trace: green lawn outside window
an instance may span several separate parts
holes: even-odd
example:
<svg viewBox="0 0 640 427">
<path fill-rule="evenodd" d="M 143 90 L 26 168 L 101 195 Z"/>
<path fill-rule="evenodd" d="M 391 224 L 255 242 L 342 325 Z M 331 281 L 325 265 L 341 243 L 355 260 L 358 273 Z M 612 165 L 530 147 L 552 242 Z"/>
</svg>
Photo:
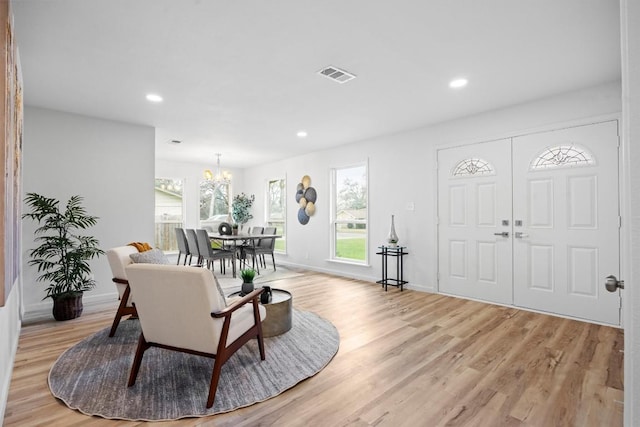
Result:
<svg viewBox="0 0 640 427">
<path fill-rule="evenodd" d="M 358 238 L 338 239 L 336 242 L 336 257 L 343 259 L 348 259 L 360 261 L 365 261 L 366 247 L 365 249 L 366 240 L 363 236 L 362 238 Z"/>
</svg>

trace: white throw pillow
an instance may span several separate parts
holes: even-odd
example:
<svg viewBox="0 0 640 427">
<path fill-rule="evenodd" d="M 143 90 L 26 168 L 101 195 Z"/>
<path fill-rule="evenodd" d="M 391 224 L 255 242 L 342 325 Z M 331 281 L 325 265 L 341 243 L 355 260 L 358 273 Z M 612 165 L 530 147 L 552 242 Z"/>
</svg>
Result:
<svg viewBox="0 0 640 427">
<path fill-rule="evenodd" d="M 163 252 L 163 251 L 155 247 L 154 249 L 147 251 L 137 253 L 133 253 L 129 255 L 135 264 L 136 263 L 164 264 L 169 264 L 169 261 Z"/>
</svg>

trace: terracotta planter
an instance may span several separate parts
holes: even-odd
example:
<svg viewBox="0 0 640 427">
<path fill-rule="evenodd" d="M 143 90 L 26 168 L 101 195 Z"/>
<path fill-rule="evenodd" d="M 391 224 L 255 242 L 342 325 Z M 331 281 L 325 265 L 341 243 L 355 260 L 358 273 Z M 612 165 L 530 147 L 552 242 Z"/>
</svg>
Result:
<svg viewBox="0 0 640 427">
<path fill-rule="evenodd" d="M 81 292 L 70 296 L 64 295 L 66 296 L 54 297 L 52 298 L 54 303 L 53 308 L 53 315 L 56 320 L 61 321 L 70 320 L 79 317 L 82 313 L 83 309 L 82 296 Z"/>
</svg>

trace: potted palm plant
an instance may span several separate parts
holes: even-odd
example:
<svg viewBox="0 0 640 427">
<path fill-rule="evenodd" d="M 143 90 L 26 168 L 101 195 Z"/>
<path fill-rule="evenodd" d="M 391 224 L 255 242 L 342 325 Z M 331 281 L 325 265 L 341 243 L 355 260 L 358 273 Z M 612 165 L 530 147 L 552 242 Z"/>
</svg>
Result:
<svg viewBox="0 0 640 427">
<path fill-rule="evenodd" d="M 72 196 L 67 203 L 64 211 L 60 211 L 59 200 L 29 192 L 24 200 L 30 211 L 21 216 L 38 222 L 38 227 L 34 233 L 36 242 L 40 245 L 29 251 L 30 260 L 28 264 L 36 267 L 39 274 L 37 281 L 46 283 L 46 296 L 42 299 L 53 298 L 53 315 L 56 320 L 68 320 L 80 316 L 83 310 L 82 301 L 83 292 L 93 289 L 96 284 L 91 273 L 89 261 L 105 253 L 99 247 L 99 242 L 95 237 L 78 234 L 79 230 L 83 230 L 95 225 L 98 218 L 88 214 L 82 204 L 83 198 L 79 196 Z"/>
</svg>

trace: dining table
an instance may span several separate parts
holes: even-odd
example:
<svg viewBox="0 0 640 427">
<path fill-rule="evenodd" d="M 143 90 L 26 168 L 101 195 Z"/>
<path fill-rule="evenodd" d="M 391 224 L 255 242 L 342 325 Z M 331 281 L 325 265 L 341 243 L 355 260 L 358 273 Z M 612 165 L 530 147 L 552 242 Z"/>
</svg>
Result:
<svg viewBox="0 0 640 427">
<path fill-rule="evenodd" d="M 208 234 L 211 241 L 213 242 L 217 241 L 221 243 L 223 247 L 230 247 L 230 249 L 235 254 L 240 253 L 239 262 L 240 260 L 240 268 L 247 265 L 246 257 L 243 254 L 243 247 L 250 245 L 255 247 L 259 240 L 272 238 L 276 239 L 282 237 L 282 235 L 276 234 L 246 234 L 242 233 L 229 235 L 225 235 L 213 232 L 209 232 Z M 235 257 L 232 266 L 233 277 L 236 278 L 236 268 Z"/>
</svg>

